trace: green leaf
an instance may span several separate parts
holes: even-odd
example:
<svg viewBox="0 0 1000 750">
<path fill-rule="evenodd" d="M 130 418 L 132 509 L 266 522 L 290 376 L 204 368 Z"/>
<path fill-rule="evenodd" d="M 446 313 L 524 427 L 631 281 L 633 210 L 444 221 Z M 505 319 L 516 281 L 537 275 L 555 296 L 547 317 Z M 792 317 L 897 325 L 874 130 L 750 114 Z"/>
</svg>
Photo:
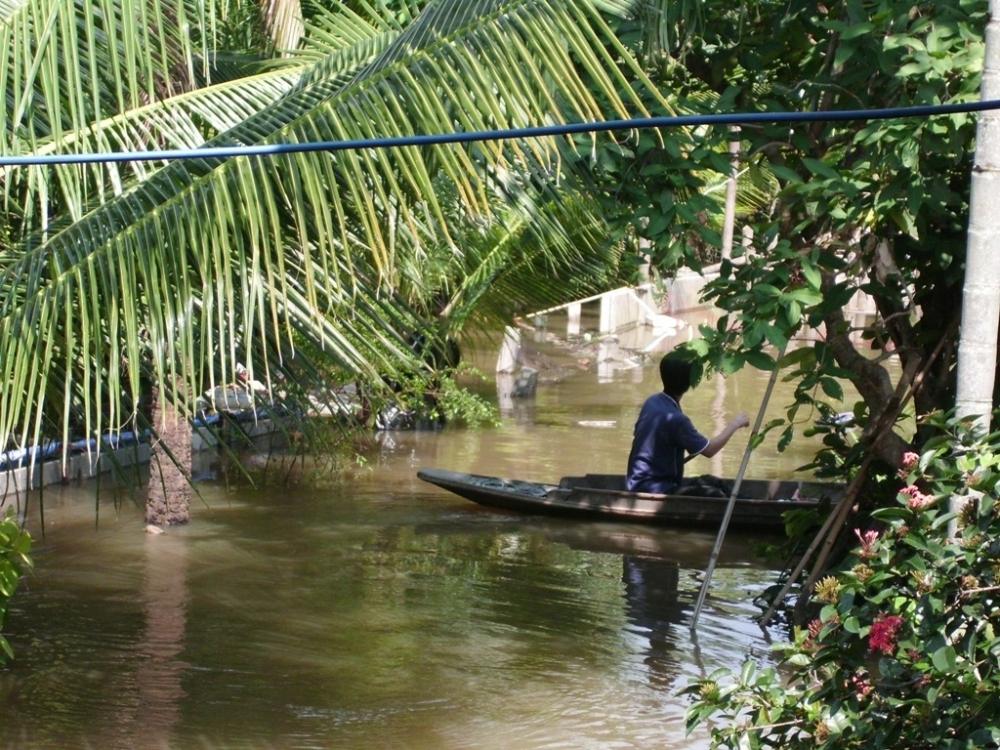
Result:
<svg viewBox="0 0 1000 750">
<path fill-rule="evenodd" d="M 801 287 L 785 293 L 784 296 L 787 299 L 794 300 L 809 306 L 818 304 L 823 301 L 823 297 L 821 293 L 813 288 Z"/>
<path fill-rule="evenodd" d="M 803 164 L 815 175 L 825 177 L 831 179 L 839 179 L 839 173 L 829 165 L 822 161 L 806 157 L 802 159 Z"/>
<path fill-rule="evenodd" d="M 667 217 L 661 214 L 660 214 L 651 218 L 647 231 L 650 237 L 654 237 L 664 232 L 667 228 L 669 223 Z"/>
<path fill-rule="evenodd" d="M 803 180 L 796 172 L 789 168 L 781 165 L 770 165 L 771 171 L 778 177 L 792 184 L 802 184 Z"/>
<path fill-rule="evenodd" d="M 955 649 L 950 645 L 945 645 L 932 653 L 931 658 L 932 663 L 937 670 L 947 673 L 954 671 L 957 664 L 957 657 Z"/>
<path fill-rule="evenodd" d="M 815 266 L 804 263 L 801 268 L 804 277 L 811 288 L 817 291 L 821 290 L 822 279 L 821 272 Z"/>
<path fill-rule="evenodd" d="M 799 303 L 795 301 L 790 301 L 784 308 L 784 316 L 790 326 L 795 327 L 801 322 L 801 308 Z"/>
<path fill-rule="evenodd" d="M 908 519 L 912 517 L 912 511 L 901 507 L 888 507 L 877 509 L 871 512 L 871 516 L 879 520 L 883 520 L 887 521 L 897 519 Z"/>
<path fill-rule="evenodd" d="M 824 377 L 820 379 L 821 387 L 825 394 L 831 398 L 839 401 L 843 400 L 844 396 L 842 387 L 838 381 L 829 377 Z"/>
<path fill-rule="evenodd" d="M 876 27 L 870 22 L 847 24 L 845 28 L 840 34 L 841 40 L 852 40 L 870 34 Z"/>
<path fill-rule="evenodd" d="M 785 354 L 780 363 L 780 367 L 783 369 L 792 365 L 799 364 L 802 369 L 806 369 L 815 363 L 816 356 L 814 347 L 810 346 L 803 346 Z"/>
<path fill-rule="evenodd" d="M 744 358 L 749 364 L 758 369 L 768 371 L 772 370 L 774 366 L 774 360 L 764 352 L 756 351 L 752 351 L 744 353 Z"/>
</svg>

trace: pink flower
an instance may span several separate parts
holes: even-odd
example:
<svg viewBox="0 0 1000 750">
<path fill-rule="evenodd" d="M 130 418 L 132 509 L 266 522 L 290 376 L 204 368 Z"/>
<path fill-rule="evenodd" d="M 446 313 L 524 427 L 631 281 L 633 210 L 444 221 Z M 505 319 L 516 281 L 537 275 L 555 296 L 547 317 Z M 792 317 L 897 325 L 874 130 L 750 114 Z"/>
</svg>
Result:
<svg viewBox="0 0 1000 750">
<path fill-rule="evenodd" d="M 862 535 L 861 530 L 856 528 L 855 533 L 861 545 L 860 557 L 866 559 L 875 556 L 875 546 L 879 538 L 879 533 L 874 530 L 865 531 Z"/>
<path fill-rule="evenodd" d="M 892 655 L 895 649 L 898 632 L 903 623 L 903 618 L 897 615 L 879 615 L 871 627 L 869 637 L 869 649 L 874 652 L 880 652 L 887 655 Z"/>
<path fill-rule="evenodd" d="M 874 687 L 866 675 L 858 673 L 852 676 L 850 682 L 850 686 L 854 691 L 856 696 L 859 701 L 866 699 Z"/>
<path fill-rule="evenodd" d="M 908 508 L 915 511 L 923 510 L 933 504 L 935 499 L 934 496 L 922 493 L 916 485 L 909 485 L 901 490 L 899 494 L 907 498 L 906 501 Z"/>
<path fill-rule="evenodd" d="M 904 452 L 901 463 L 901 468 L 905 471 L 910 471 L 918 465 L 919 461 L 919 455 L 914 452 Z"/>
<path fill-rule="evenodd" d="M 824 624 L 819 618 L 814 618 L 808 625 L 809 636 L 813 639 L 818 639 L 819 636 Z"/>
<path fill-rule="evenodd" d="M 933 496 L 921 494 L 919 496 L 911 498 L 907 501 L 907 505 L 910 510 L 919 511 L 923 510 L 933 504 L 935 499 Z"/>
</svg>

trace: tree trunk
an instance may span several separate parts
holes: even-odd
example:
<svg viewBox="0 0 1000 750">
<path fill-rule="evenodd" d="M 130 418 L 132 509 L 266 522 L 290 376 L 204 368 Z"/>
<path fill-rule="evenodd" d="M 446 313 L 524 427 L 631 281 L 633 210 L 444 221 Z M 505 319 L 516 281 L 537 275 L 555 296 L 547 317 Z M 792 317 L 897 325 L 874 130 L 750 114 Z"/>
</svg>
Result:
<svg viewBox="0 0 1000 750">
<path fill-rule="evenodd" d="M 721 255 L 723 259 L 731 259 L 734 233 L 738 179 L 740 166 L 740 152 L 741 146 L 740 135 L 741 129 L 737 126 L 731 126 L 729 132 L 729 150 L 731 166 L 726 189 L 724 222 L 723 226 Z"/>
<path fill-rule="evenodd" d="M 980 426 L 988 430 L 993 403 L 993 390 L 996 367 L 998 324 L 1000 320 L 1000 272 L 995 255 L 1000 249 L 1000 110 L 980 112 L 977 130 L 975 160 L 972 174 L 966 264 L 963 292 L 962 322 L 958 356 L 958 385 L 956 409 L 959 416 L 976 416 Z M 1000 0 L 990 0 L 989 7 L 990 18 L 986 29 L 986 48 L 981 93 L 982 100 L 1000 99 Z"/>
<path fill-rule="evenodd" d="M 190 502 L 192 491 L 188 474 L 191 464 L 191 447 L 192 433 L 188 422 L 176 409 L 168 399 L 164 399 L 162 405 L 159 389 L 154 387 L 151 414 L 151 422 L 157 433 L 151 441 L 150 477 L 146 505 L 146 523 L 161 527 L 189 522 L 190 516 Z"/>
<path fill-rule="evenodd" d="M 851 344 L 843 309 L 830 310 L 825 317 L 827 343 L 838 365 L 852 373 L 851 379 L 869 409 L 869 432 L 864 437 L 876 438 L 874 431 L 887 410 L 892 409 L 895 402 L 895 389 L 889 372 L 877 362 L 867 359 Z M 888 430 L 877 438 L 871 448 L 881 460 L 891 467 L 898 466 L 903 454 L 909 447 L 908 443 L 894 431 Z"/>
</svg>

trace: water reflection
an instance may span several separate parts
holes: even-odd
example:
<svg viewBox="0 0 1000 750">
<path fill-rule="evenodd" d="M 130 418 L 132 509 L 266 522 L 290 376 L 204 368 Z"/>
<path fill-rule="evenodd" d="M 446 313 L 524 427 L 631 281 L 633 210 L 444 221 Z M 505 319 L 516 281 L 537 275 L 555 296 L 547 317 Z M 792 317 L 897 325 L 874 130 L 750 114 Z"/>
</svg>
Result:
<svg viewBox="0 0 1000 750">
<path fill-rule="evenodd" d="M 653 687 L 660 690 L 671 690 L 677 677 L 679 656 L 677 652 L 678 639 L 673 631 L 684 619 L 686 610 L 679 598 L 679 582 L 680 566 L 678 562 L 646 557 L 626 555 L 622 559 L 622 576 L 626 613 L 629 622 L 636 628 L 635 632 L 648 640 L 648 646 L 645 651 L 644 662 L 648 668 L 650 682 Z"/>
<path fill-rule="evenodd" d="M 131 503 L 102 505 L 100 525 L 95 529 L 93 486 L 52 488 L 45 493 L 49 532 L 38 548 L 35 571 L 15 600 L 8 627 L 19 658 L 0 673 L 0 748 L 232 747 L 263 748 L 367 747 L 450 748 L 707 747 L 706 736 L 684 734 L 685 702 L 675 694 L 686 682 L 720 666 L 737 667 L 748 649 L 764 647 L 751 598 L 773 580 L 773 572 L 751 562 L 752 540 L 728 539 L 701 622 L 701 655 L 686 620 L 714 539 L 713 533 L 542 518 L 491 511 L 417 481 L 414 470 L 426 466 L 550 481 L 563 475 L 620 471 L 624 466 L 635 416 L 644 397 L 659 388 L 654 359 L 605 385 L 570 352 L 559 383 L 541 380 L 534 399 L 514 399 L 498 429 L 466 430 L 452 426 L 435 433 L 383 433 L 366 469 L 318 484 L 237 491 L 222 483 L 204 483 L 192 526 L 154 539 L 143 535 L 142 508 Z M 719 414 L 752 408 L 762 389 L 753 372 L 693 390 L 686 407 L 710 428 Z M 754 476 L 784 476 L 803 461 L 798 445 L 782 456 L 764 447 L 752 466 Z M 739 461 L 739 445 L 723 457 L 723 475 Z M 480 368 L 489 372 L 495 361 L 495 348 Z"/>
<path fill-rule="evenodd" d="M 138 743 L 151 748 L 169 747 L 172 734 L 181 717 L 181 710 L 186 694 L 182 685 L 182 678 L 188 665 L 179 658 L 184 648 L 188 602 L 187 581 L 187 541 L 179 534 L 147 535 L 145 546 L 145 572 L 143 584 L 143 608 L 145 627 L 136 652 L 140 660 L 135 677 L 142 717 L 136 724 L 142 727 L 142 735 Z"/>
</svg>

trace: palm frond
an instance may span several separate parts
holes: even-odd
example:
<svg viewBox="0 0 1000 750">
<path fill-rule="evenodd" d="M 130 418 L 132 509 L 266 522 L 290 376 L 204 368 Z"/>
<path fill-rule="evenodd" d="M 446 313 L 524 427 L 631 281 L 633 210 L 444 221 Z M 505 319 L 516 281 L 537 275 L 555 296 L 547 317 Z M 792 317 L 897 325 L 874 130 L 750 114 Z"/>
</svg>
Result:
<svg viewBox="0 0 1000 750">
<path fill-rule="evenodd" d="M 606 224 L 599 214 L 596 205 L 579 194 L 564 188 L 557 191 L 542 188 L 506 192 L 507 206 L 484 233 L 463 235 L 463 255 L 454 261 L 456 267 L 442 274 L 448 301 L 441 311 L 442 328 L 451 338 L 457 338 L 469 326 L 494 330 L 508 323 L 513 315 L 544 308 L 602 291 L 615 282 L 620 248 L 608 242 Z"/>
<path fill-rule="evenodd" d="M 307 54 L 296 55 L 257 74 L 185 92 L 91 122 L 85 129 L 34 139 L 34 154 L 43 155 L 54 153 L 134 152 L 169 149 L 194 149 L 230 130 L 253 115 L 266 110 L 299 83 L 303 75 L 314 67 L 316 57 L 322 53 L 325 76 L 346 82 L 361 67 L 376 57 L 391 40 L 388 22 L 369 21 L 350 13 L 325 15 Z M 162 167 L 166 162 L 137 162 L 98 164 L 79 166 L 33 167 L 7 171 L 7 199 L 26 201 L 19 209 L 27 216 L 55 209 L 64 222 L 79 220 L 88 208 L 120 194 Z M 51 223 L 38 221 L 35 225 L 51 230 Z"/>
<path fill-rule="evenodd" d="M 210 16 L 213 2 L 141 0 L 134 4 L 115 3 L 110 0 L 31 0 L 22 4 L 9 3 L 0 26 L 0 91 L 5 105 L 0 111 L 0 145 L 6 154 L 28 151 L 35 140 L 85 129 L 93 120 L 139 106 L 148 101 L 185 88 L 198 58 L 207 59 L 211 44 Z"/>
<path fill-rule="evenodd" d="M 0 0 L 0 22 L 9 22 L 22 7 L 26 4 L 28 0 Z"/>
<path fill-rule="evenodd" d="M 70 403 L 83 395 L 82 419 L 89 433 L 127 422 L 141 400 L 143 378 L 186 384 L 180 406 L 190 411 L 190 394 L 230 378 L 235 358 L 255 361 L 288 353 L 297 335 L 307 336 L 344 367 L 373 377 L 393 359 L 406 356 L 398 320 L 379 317 L 397 291 L 401 257 L 420 257 L 433 245 L 443 244 L 459 254 L 433 180 L 440 176 L 452 185 L 468 215 L 490 215 L 487 174 L 500 169 L 558 169 L 553 141 L 287 155 L 271 159 L 203 159 L 170 164 L 71 225 L 36 238 L 3 271 L 4 296 L 0 299 L 0 357 L 8 376 L 0 386 L 0 441 L 37 439 L 47 399 Z M 552 121 L 646 114 L 628 79 L 648 83 L 633 62 L 627 75 L 612 62 L 621 47 L 593 4 L 576 0 L 443 0 L 432 5 L 370 63 L 349 77 L 329 74 L 322 63 L 281 99 L 213 140 L 213 144 L 297 142 L 513 127 Z M 58 393 L 49 374 L 57 367 L 67 374 Z"/>
</svg>

